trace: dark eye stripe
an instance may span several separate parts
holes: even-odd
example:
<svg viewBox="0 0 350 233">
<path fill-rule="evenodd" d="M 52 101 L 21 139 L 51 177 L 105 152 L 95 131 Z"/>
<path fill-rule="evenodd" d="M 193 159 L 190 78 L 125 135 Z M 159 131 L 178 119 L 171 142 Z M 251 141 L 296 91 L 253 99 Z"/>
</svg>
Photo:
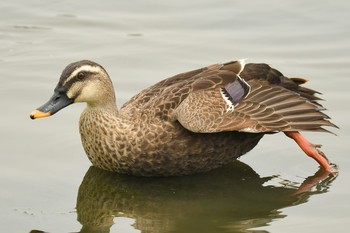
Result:
<svg viewBox="0 0 350 233">
<path fill-rule="evenodd" d="M 64 86 L 66 89 L 66 90 L 70 89 L 73 84 L 74 83 L 79 81 L 86 80 L 93 74 L 97 74 L 94 72 L 80 71 L 82 72 L 79 72 L 76 76 L 72 77 L 69 81 L 66 82 Z M 82 79 L 78 77 L 80 73 L 84 73 L 84 78 Z"/>
<path fill-rule="evenodd" d="M 74 63 L 73 63 L 66 67 L 63 71 L 61 75 L 60 80 L 57 86 L 58 87 L 63 87 L 67 92 L 71 88 L 74 83 L 74 82 L 78 82 L 89 78 L 99 74 L 103 74 L 107 72 L 100 66 L 96 64 L 86 60 L 78 62 Z M 80 72 L 83 72 L 85 77 L 78 77 Z"/>
</svg>

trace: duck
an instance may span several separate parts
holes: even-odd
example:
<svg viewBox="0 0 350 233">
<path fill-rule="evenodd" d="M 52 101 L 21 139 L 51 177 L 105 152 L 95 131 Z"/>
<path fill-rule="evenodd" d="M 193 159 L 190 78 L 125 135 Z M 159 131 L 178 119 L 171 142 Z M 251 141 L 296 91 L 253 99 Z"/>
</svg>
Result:
<svg viewBox="0 0 350 233">
<path fill-rule="evenodd" d="M 324 112 L 325 108 L 319 102 L 318 91 L 302 86 L 308 80 L 301 78 L 288 78 L 279 71 L 264 63 L 247 63 L 243 59 L 212 65 L 182 73 L 163 80 L 145 89 L 133 97 L 118 110 L 112 81 L 104 66 L 89 60 L 83 60 L 71 63 L 64 69 L 54 90 L 53 96 L 44 104 L 30 113 L 30 118 L 34 119 L 52 116 L 62 109 L 74 103 L 86 103 L 86 107 L 81 114 L 79 122 L 81 141 L 86 154 L 93 166 L 109 171 L 138 176 L 178 176 L 204 172 L 220 167 L 233 161 L 253 149 L 264 135 L 282 132 L 297 143 L 306 155 L 314 159 L 328 174 L 334 174 L 331 164 L 326 156 L 320 149 L 320 145 L 312 143 L 301 134 L 302 131 L 321 132 L 330 132 L 326 127 L 337 127 Z"/>
</svg>

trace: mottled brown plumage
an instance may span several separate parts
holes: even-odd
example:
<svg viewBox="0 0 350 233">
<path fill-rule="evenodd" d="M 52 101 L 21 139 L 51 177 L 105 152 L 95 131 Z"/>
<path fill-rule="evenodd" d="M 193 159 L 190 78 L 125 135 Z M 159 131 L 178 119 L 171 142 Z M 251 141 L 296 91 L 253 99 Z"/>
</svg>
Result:
<svg viewBox="0 0 350 233">
<path fill-rule="evenodd" d="M 49 102 L 33 112 L 31 117 L 36 118 L 53 114 L 62 108 L 74 102 L 87 102 L 87 107 L 80 117 L 80 133 L 84 148 L 91 162 L 96 166 L 107 170 L 136 175 L 152 176 L 157 175 L 181 175 L 207 171 L 230 162 L 253 148 L 265 133 L 297 131 L 326 131 L 322 126 L 335 126 L 323 112 L 322 106 L 317 102 L 316 91 L 301 86 L 306 80 L 298 78 L 290 79 L 284 76 L 278 71 L 265 64 L 247 64 L 245 67 L 242 61 L 237 61 L 214 65 L 177 75 L 162 81 L 144 90 L 123 105 L 120 110 L 117 109 L 112 83 L 107 73 L 103 67 L 91 61 L 81 61 L 68 65 L 62 74 L 54 95 Z M 65 104 L 60 103 L 60 99 L 65 99 Z"/>
</svg>

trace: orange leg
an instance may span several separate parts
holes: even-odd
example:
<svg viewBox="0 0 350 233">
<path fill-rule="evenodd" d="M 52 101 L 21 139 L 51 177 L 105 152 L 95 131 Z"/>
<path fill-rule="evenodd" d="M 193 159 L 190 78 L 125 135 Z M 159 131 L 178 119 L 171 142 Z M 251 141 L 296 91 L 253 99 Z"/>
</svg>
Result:
<svg viewBox="0 0 350 233">
<path fill-rule="evenodd" d="M 333 172 L 330 165 L 328 160 L 324 153 L 321 150 L 317 149 L 321 147 L 321 145 L 313 144 L 310 142 L 305 138 L 297 131 L 291 131 L 285 132 L 287 131 L 283 132 L 289 137 L 293 139 L 306 154 L 317 161 L 320 165 L 322 167 L 328 172 L 332 174 L 333 174 Z"/>
</svg>

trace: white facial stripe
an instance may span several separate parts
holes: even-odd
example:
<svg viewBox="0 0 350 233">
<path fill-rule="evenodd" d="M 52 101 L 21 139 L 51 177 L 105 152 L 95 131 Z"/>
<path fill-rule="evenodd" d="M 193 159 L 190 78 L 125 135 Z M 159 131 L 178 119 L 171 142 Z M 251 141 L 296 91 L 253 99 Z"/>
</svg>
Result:
<svg viewBox="0 0 350 233">
<path fill-rule="evenodd" d="M 102 71 L 101 67 L 98 66 L 84 65 L 73 71 L 72 74 L 67 78 L 63 84 L 63 86 L 73 78 L 80 72 L 84 72 L 82 71 L 93 73 L 97 73 L 102 72 Z"/>
</svg>

